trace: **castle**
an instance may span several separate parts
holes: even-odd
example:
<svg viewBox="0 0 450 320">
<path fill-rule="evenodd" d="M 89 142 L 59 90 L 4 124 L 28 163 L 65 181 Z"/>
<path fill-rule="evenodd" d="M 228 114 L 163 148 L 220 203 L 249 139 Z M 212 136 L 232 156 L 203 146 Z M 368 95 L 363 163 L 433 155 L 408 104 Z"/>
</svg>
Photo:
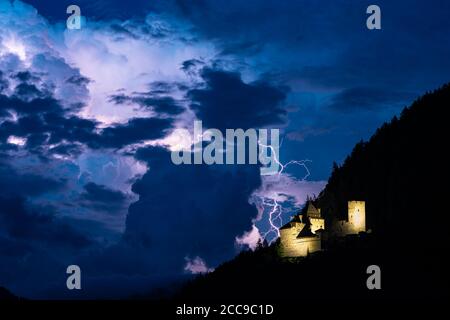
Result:
<svg viewBox="0 0 450 320">
<path fill-rule="evenodd" d="M 326 232 L 335 236 L 342 237 L 351 234 L 356 234 L 366 231 L 366 226 L 365 201 L 348 201 L 348 215 L 347 220 L 333 222 L 329 230 L 325 230 L 325 220 L 321 214 L 321 210 L 317 208 L 309 201 L 307 205 L 306 212 L 303 214 L 300 213 L 295 215 L 292 220 L 280 228 L 280 255 L 283 257 L 299 257 L 308 255 L 310 253 L 321 250 L 322 246 L 323 235 Z"/>
</svg>

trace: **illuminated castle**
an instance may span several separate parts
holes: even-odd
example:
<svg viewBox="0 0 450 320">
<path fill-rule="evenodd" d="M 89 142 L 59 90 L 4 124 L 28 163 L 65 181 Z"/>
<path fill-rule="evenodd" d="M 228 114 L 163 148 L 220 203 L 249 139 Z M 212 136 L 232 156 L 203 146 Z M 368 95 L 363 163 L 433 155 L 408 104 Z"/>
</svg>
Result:
<svg viewBox="0 0 450 320">
<path fill-rule="evenodd" d="M 332 232 L 337 235 L 344 236 L 348 234 L 357 234 L 360 232 L 366 232 L 366 226 L 365 201 L 348 201 L 348 221 L 342 220 L 344 221 L 338 221 L 333 224 L 332 228 Z"/>
<path fill-rule="evenodd" d="M 280 255 L 284 257 L 294 257 L 305 256 L 309 253 L 321 250 L 322 234 L 326 231 L 336 236 L 344 236 L 350 234 L 356 234 L 366 231 L 365 218 L 365 201 L 348 201 L 348 219 L 331 224 L 331 230 L 325 230 L 325 221 L 322 216 L 320 209 L 318 209 L 310 202 L 308 202 L 305 215 L 300 213 L 294 216 L 292 220 L 280 228 Z"/>
</svg>

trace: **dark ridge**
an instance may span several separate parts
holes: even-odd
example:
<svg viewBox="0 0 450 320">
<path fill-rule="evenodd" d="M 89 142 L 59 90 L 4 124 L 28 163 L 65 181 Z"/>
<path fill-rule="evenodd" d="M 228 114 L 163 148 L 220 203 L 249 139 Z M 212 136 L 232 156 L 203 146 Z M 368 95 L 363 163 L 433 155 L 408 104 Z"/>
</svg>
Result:
<svg viewBox="0 0 450 320">
<path fill-rule="evenodd" d="M 448 190 L 448 140 L 446 132 L 448 125 L 447 110 L 450 106 L 450 85 L 448 84 L 433 92 L 425 94 L 388 123 L 383 124 L 367 142 L 359 142 L 341 166 L 335 164 L 327 185 L 323 191 L 313 202 L 321 211 L 326 220 L 326 227 L 335 219 L 346 219 L 347 200 L 366 200 L 366 223 L 371 232 L 347 237 L 327 249 L 304 258 L 280 259 L 277 244 L 266 246 L 261 244 L 257 250 L 242 252 L 232 260 L 218 267 L 214 272 L 200 276 L 186 285 L 174 298 L 183 301 L 212 301 L 222 303 L 227 301 L 294 302 L 293 308 L 307 308 L 305 301 L 321 303 L 325 309 L 328 301 L 365 301 L 413 299 L 419 301 L 433 301 L 447 298 L 450 292 L 448 272 L 449 233 L 448 208 L 444 191 Z M 367 267 L 374 264 L 381 268 L 382 290 L 368 290 L 366 283 L 368 277 Z"/>
<path fill-rule="evenodd" d="M 19 298 L 14 295 L 5 288 L 4 287 L 0 287 L 0 301 L 8 301 L 19 300 Z"/>
<path fill-rule="evenodd" d="M 450 107 L 450 83 L 433 92 L 426 94 L 414 102 L 410 107 L 403 110 L 399 118 L 395 117 L 388 123 L 383 124 L 367 142 L 360 141 L 341 166 L 335 164 L 327 185 L 315 201 L 316 205 L 321 208 L 328 223 L 335 218 L 344 219 L 348 200 L 366 200 L 366 226 L 388 241 L 394 240 L 410 246 L 413 241 L 414 246 L 424 248 L 447 246 L 449 238 L 448 210 L 444 191 L 448 190 L 448 133 L 446 134 L 449 123 L 447 114 Z"/>
</svg>

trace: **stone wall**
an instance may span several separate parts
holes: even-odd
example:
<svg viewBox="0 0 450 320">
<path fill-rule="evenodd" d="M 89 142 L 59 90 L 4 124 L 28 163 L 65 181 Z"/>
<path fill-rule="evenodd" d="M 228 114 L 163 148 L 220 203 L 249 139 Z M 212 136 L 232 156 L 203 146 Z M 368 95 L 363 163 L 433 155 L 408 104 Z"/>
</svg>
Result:
<svg viewBox="0 0 450 320">
<path fill-rule="evenodd" d="M 301 257 L 305 256 L 309 253 L 312 253 L 321 250 L 321 242 L 320 237 L 301 237 L 303 238 L 285 239 L 289 241 L 282 241 L 280 244 L 280 253 L 282 257 Z"/>
<path fill-rule="evenodd" d="M 320 218 L 309 218 L 311 223 L 310 230 L 311 228 L 311 232 L 316 233 L 317 230 L 321 229 L 325 230 L 325 220 Z"/>
</svg>

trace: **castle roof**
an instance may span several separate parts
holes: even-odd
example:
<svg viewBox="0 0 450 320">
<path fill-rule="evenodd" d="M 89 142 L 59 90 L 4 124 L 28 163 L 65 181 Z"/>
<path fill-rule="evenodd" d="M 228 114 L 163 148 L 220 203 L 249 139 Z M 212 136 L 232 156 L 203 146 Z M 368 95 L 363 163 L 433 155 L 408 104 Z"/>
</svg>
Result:
<svg viewBox="0 0 450 320">
<path fill-rule="evenodd" d="M 297 214 L 290 220 L 292 221 L 290 221 L 281 227 L 280 226 L 280 230 L 284 229 L 288 229 L 292 227 L 293 227 L 293 223 L 295 222 L 302 223 L 301 216 L 298 214 Z"/>
<path fill-rule="evenodd" d="M 292 226 L 291 222 L 289 222 L 287 223 L 278 229 L 281 230 L 288 229 L 292 227 Z"/>
<path fill-rule="evenodd" d="M 321 218 L 321 214 L 319 210 L 313 205 L 311 201 L 309 201 L 306 213 L 308 217 L 317 218 Z"/>
<path fill-rule="evenodd" d="M 304 227 L 297 236 L 297 238 L 310 237 L 316 237 L 316 235 L 312 233 L 309 227 Z"/>
</svg>

